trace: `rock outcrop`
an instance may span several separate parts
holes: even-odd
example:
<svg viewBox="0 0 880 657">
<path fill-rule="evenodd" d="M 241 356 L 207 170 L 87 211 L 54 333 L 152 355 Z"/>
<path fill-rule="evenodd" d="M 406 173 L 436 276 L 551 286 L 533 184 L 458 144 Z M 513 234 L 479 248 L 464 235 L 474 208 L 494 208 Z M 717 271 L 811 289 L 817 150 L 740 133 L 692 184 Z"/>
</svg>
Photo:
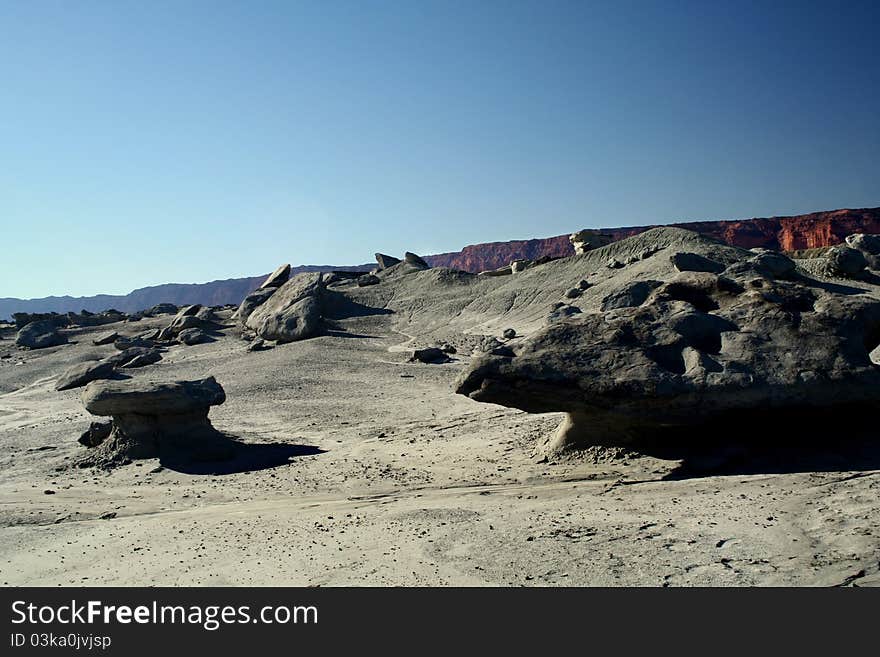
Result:
<svg viewBox="0 0 880 657">
<path fill-rule="evenodd" d="M 210 460 L 228 457 L 231 453 L 231 441 L 213 429 L 208 418 L 209 407 L 224 403 L 226 398 L 224 390 L 212 376 L 204 380 L 188 381 L 158 382 L 132 380 L 119 382 L 97 381 L 88 384 L 82 394 L 82 400 L 87 411 L 94 415 L 112 417 L 112 429 L 109 436 L 99 444 L 101 455 L 95 461 L 102 464 L 120 463 L 127 460 L 148 458 Z"/>
<path fill-rule="evenodd" d="M 563 411 L 569 414 L 549 446 L 550 451 L 594 444 L 617 445 L 669 439 L 679 431 L 699 424 L 709 440 L 715 428 L 737 425 L 747 432 L 750 424 L 772 421 L 775 413 L 790 412 L 808 417 L 817 412 L 870 413 L 880 412 L 880 366 L 871 359 L 880 342 L 880 300 L 799 276 L 793 277 L 785 261 L 768 262 L 767 254 L 728 249 L 718 258 L 720 248 L 707 241 L 699 254 L 724 265 L 723 272 L 675 271 L 667 266 L 650 270 L 657 280 L 628 280 L 625 270 L 608 271 L 605 286 L 620 279 L 619 289 L 606 295 L 600 309 L 560 318 L 505 354 L 495 351 L 477 358 L 459 380 L 456 391 L 474 399 L 538 413 Z M 770 270 L 783 273 L 788 279 L 771 275 Z"/>
</svg>

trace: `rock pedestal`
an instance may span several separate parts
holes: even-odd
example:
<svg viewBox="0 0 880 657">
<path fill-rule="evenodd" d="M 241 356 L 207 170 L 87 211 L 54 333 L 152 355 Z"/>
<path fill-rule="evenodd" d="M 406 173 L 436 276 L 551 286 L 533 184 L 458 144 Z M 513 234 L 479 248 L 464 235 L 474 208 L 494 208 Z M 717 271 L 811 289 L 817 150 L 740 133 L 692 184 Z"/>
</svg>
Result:
<svg viewBox="0 0 880 657">
<path fill-rule="evenodd" d="M 232 453 L 232 442 L 213 428 L 208 418 L 209 407 L 225 402 L 225 391 L 212 376 L 204 380 L 164 382 L 138 381 L 95 381 L 89 384 L 81 394 L 86 410 L 95 415 L 112 417 L 112 430 L 109 437 L 100 444 L 104 461 L 123 461 L 129 459 L 161 458 L 199 460 L 212 460 L 229 457 Z"/>
</svg>

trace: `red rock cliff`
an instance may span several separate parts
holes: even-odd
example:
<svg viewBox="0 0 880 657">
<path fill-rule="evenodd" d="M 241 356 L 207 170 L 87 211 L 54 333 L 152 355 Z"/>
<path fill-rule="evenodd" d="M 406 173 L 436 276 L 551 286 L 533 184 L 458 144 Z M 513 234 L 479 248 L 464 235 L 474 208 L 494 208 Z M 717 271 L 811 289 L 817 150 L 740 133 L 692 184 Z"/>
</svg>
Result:
<svg viewBox="0 0 880 657">
<path fill-rule="evenodd" d="M 727 243 L 745 248 L 762 247 L 786 251 L 829 246 L 842 242 L 846 236 L 855 233 L 880 233 L 880 208 L 844 209 L 786 217 L 758 218 L 730 221 L 710 221 L 672 224 L 665 224 L 692 230 Z M 572 255 L 573 251 L 566 234 L 550 238 L 488 243 L 468 246 L 458 252 L 427 256 L 426 260 L 433 266 L 442 266 L 476 272 L 502 267 L 519 258 L 534 259 L 546 255 L 558 257 Z M 602 230 L 620 240 L 657 226 L 641 226 L 607 229 Z"/>
</svg>

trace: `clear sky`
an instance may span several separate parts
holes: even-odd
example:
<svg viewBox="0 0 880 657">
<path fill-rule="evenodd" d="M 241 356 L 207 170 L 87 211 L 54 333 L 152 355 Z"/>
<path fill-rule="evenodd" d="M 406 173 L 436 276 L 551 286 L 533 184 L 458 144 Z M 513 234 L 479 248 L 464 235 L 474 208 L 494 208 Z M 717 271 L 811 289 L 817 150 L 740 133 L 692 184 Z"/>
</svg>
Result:
<svg viewBox="0 0 880 657">
<path fill-rule="evenodd" d="M 124 293 L 147 284 L 197 282 L 269 272 L 280 263 L 353 264 L 371 261 L 373 252 L 443 252 L 478 242 L 555 235 L 586 227 L 792 214 L 816 210 L 880 205 L 880 3 L 691 2 L 419 1 L 296 2 L 0 0 L 0 297 Z"/>
</svg>

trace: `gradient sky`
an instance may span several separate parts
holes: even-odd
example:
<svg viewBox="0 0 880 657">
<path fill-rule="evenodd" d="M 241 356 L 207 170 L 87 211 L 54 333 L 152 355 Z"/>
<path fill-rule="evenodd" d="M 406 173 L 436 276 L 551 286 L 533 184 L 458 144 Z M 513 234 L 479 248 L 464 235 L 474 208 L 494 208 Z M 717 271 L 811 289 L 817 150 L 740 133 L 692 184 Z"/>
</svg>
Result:
<svg viewBox="0 0 880 657">
<path fill-rule="evenodd" d="M 469 243 L 555 235 L 586 227 L 794 214 L 816 210 L 880 205 L 880 49 L 877 44 L 878 3 L 690 2 L 418 1 L 380 2 L 60 1 L 0 0 L 0 296 L 33 297 L 60 294 L 124 293 L 149 284 L 204 281 L 270 272 L 278 263 L 351 264 L 371 261 L 373 251 L 429 253 L 456 250 Z"/>
</svg>

